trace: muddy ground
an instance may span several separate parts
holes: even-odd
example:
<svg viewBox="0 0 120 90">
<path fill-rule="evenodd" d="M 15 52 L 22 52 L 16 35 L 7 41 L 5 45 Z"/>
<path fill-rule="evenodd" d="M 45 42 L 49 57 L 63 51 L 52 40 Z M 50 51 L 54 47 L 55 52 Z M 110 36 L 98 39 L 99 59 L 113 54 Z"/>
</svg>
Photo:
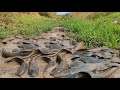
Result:
<svg viewBox="0 0 120 90">
<path fill-rule="evenodd" d="M 63 27 L 57 27 L 55 28 L 51 31 L 46 32 L 42 33 L 38 36 L 37 36 L 34 38 L 29 38 L 29 40 L 30 40 L 34 43 L 41 45 L 47 43 L 51 42 L 50 41 L 54 43 L 54 42 L 58 42 L 67 46 L 68 46 L 72 45 L 69 43 L 72 43 L 69 38 L 70 37 L 67 37 L 63 31 Z M 5 61 L 6 58 L 3 57 L 1 53 L 0 56 L 0 78 L 31 78 L 28 74 L 28 73 L 27 71 L 24 75 L 18 76 L 15 74 L 20 66 L 16 61 L 12 61 L 7 63 Z M 0 45 L 0 50 L 2 54 L 2 49 L 5 48 L 7 48 L 11 50 L 16 47 L 16 44 L 13 43 L 18 43 L 16 42 L 26 39 L 28 39 L 21 36 L 17 36 L 15 37 L 8 38 L 2 41 L 2 39 Z M 43 78 L 43 70 L 47 64 L 44 60 L 37 60 L 37 62 L 40 67 L 39 66 L 40 72 L 39 76 L 38 76 L 35 78 L 39 77 L 37 78 Z M 62 38 L 62 37 L 65 38 L 67 39 L 63 41 Z M 49 75 L 48 76 L 46 75 L 46 77 L 51 78 L 49 77 L 53 77 Z M 46 74 L 49 72 L 49 69 L 47 73 L 46 71 Z M 39 57 L 38 59 L 40 59 Z M 53 67 L 55 67 L 54 65 Z M 29 60 L 28 61 L 29 63 Z"/>
<path fill-rule="evenodd" d="M 39 35 L 33 38 L 28 38 L 20 36 L 11 37 L 1 41 L 0 46 L 0 78 L 62 78 L 66 77 L 71 78 L 78 78 L 82 77 L 80 76 L 81 75 L 88 77 L 89 77 L 89 76 L 85 74 L 87 71 L 87 74 L 91 75 L 90 77 L 97 78 L 116 78 L 120 77 L 120 73 L 119 64 L 120 63 L 119 50 L 115 50 L 106 48 L 88 49 L 86 48 L 83 42 L 77 42 L 73 41 L 65 34 L 64 29 L 63 27 L 56 27 L 52 30 L 47 32 L 42 33 Z M 31 54 L 24 58 L 25 63 L 29 64 L 28 65 L 33 64 L 37 65 L 39 69 L 39 71 L 36 70 L 36 72 L 29 72 L 30 65 L 25 71 L 23 69 L 24 65 L 21 70 L 20 67 L 22 64 L 21 65 L 18 61 L 17 63 L 18 58 L 17 56 L 17 60 L 15 55 L 10 56 L 9 54 L 7 57 L 3 51 L 4 48 L 4 51 L 13 53 L 19 51 L 18 44 L 18 42 L 22 42 L 23 40 L 25 44 L 31 44 L 36 45 L 40 47 L 42 47 L 43 52 L 41 52 L 39 57 L 35 58 L 36 59 L 35 63 L 34 61 L 32 62 L 35 56 L 39 55 L 39 54 L 35 52 L 33 55 L 33 50 Z M 86 54 L 90 56 L 87 56 L 88 60 L 86 58 L 86 56 L 82 57 L 83 59 L 88 61 L 78 61 L 76 59 L 81 58 L 80 55 L 82 55 L 81 52 L 85 52 L 84 51 L 90 52 Z M 45 48 L 43 51 L 43 47 L 50 47 L 50 44 L 52 44 L 51 48 L 53 48 L 54 46 L 54 49 L 50 49 L 53 51 L 51 52 L 45 50 Z M 44 56 L 51 60 L 51 62 L 46 60 L 41 57 Z M 20 72 L 16 74 L 16 72 L 18 72 L 18 69 L 22 71 Z M 65 48 L 61 50 L 61 46 Z M 70 76 L 71 73 L 70 72 L 74 73 L 71 75 Z M 20 59 L 24 57 L 21 56 Z M 82 69 L 80 69 L 84 67 L 86 68 Z M 34 66 L 30 67 L 33 68 L 33 67 Z M 57 73 L 57 74 L 54 73 L 58 72 Z M 82 72 L 81 74 L 79 73 L 81 72 Z M 80 74 L 80 75 L 79 76 L 78 73 Z M 29 49 L 28 52 L 29 54 Z M 74 59 L 75 59 L 75 60 L 71 60 Z M 52 72 L 53 74 L 50 73 Z M 103 68 L 102 66 L 103 64 Z M 36 74 L 37 72 L 37 76 Z"/>
</svg>

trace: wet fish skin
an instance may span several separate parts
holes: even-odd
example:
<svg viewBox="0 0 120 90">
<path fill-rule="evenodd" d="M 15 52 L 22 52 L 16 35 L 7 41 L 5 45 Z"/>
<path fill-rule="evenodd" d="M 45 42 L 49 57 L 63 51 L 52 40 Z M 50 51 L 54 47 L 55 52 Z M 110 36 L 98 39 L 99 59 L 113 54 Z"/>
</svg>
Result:
<svg viewBox="0 0 120 90">
<path fill-rule="evenodd" d="M 19 48 L 26 49 L 38 49 L 38 46 L 36 46 L 33 44 L 22 44 L 18 45 Z"/>
<path fill-rule="evenodd" d="M 27 71 L 28 65 L 27 63 L 23 62 L 22 62 L 21 66 L 19 68 L 16 73 L 16 75 L 22 76 L 20 75 L 22 75 Z"/>
<path fill-rule="evenodd" d="M 65 76 L 65 78 L 92 78 L 90 74 L 85 72 L 79 72 L 79 73 L 71 75 Z"/>
<path fill-rule="evenodd" d="M 77 66 L 84 63 L 84 62 L 78 60 L 74 60 L 70 66 L 71 67 Z M 79 59 L 79 58 L 78 57 L 78 59 Z"/>
<path fill-rule="evenodd" d="M 91 63 L 86 64 L 84 63 L 77 66 L 75 66 L 54 75 L 54 77 L 63 77 L 68 75 L 73 75 L 79 73 L 79 72 L 87 72 L 88 73 L 92 72 L 92 71 L 97 69 L 97 67 L 99 67 L 103 65 L 100 63 L 91 64 Z M 106 69 L 107 67 L 101 67 L 100 69 L 103 68 L 103 69 Z M 98 68 L 99 69 L 99 68 Z"/>
<path fill-rule="evenodd" d="M 17 44 L 32 44 L 32 41 L 28 40 L 21 40 L 23 41 L 18 41 Z"/>
<path fill-rule="evenodd" d="M 79 78 L 79 75 L 77 74 L 73 74 L 75 75 L 68 75 L 63 78 Z"/>
<path fill-rule="evenodd" d="M 47 49 L 49 48 L 44 47 L 40 47 L 38 48 L 42 54 L 47 55 L 48 55 L 52 53 L 51 50 Z"/>
<path fill-rule="evenodd" d="M 31 77 L 35 77 L 39 75 L 39 67 L 34 63 L 30 63 L 30 66 L 28 70 L 28 73 Z"/>
<path fill-rule="evenodd" d="M 48 65 L 45 67 L 44 72 L 50 67 L 54 65 L 54 64 L 50 59 L 48 62 Z"/>
<path fill-rule="evenodd" d="M 48 47 L 48 48 L 52 50 L 54 49 L 58 49 L 59 50 L 63 48 L 64 47 L 58 44 L 50 44 L 46 46 Z"/>
<path fill-rule="evenodd" d="M 23 50 L 21 49 L 20 51 L 16 52 L 12 52 L 6 51 L 4 48 L 2 51 L 2 56 L 6 58 L 10 57 L 21 56 L 26 56 L 32 53 L 32 51 L 28 50 Z"/>
<path fill-rule="evenodd" d="M 62 61 L 59 66 L 58 66 L 52 70 L 51 75 L 56 75 L 54 74 L 58 73 L 62 71 L 62 69 L 64 62 Z"/>
<path fill-rule="evenodd" d="M 72 58 L 74 61 L 74 58 L 85 57 L 93 57 L 94 55 L 94 53 L 92 52 L 82 51 L 84 52 L 74 52 L 73 54 L 73 58 Z"/>
<path fill-rule="evenodd" d="M 20 66 L 16 73 L 15 74 L 19 76 L 23 75 L 27 70 L 28 69 L 28 65 L 21 56 L 17 56 L 15 57 L 10 57 L 6 59 L 8 60 L 4 61 L 7 63 L 11 61 L 12 60 L 14 60 L 20 64 Z"/>
<path fill-rule="evenodd" d="M 101 51 L 94 53 L 97 54 L 95 55 L 101 58 L 107 59 L 111 59 L 112 58 L 112 54 L 110 52 L 106 52 Z"/>
<path fill-rule="evenodd" d="M 53 75 L 53 76 L 58 73 L 64 70 L 66 62 L 65 62 L 58 54 L 57 59 L 61 61 L 59 65 L 55 68 L 52 70 L 51 75 Z"/>
<path fill-rule="evenodd" d="M 2 56 L 6 58 L 16 56 L 18 55 L 18 52 L 14 52 L 12 53 L 8 51 L 6 51 L 3 47 L 2 52 Z"/>
<path fill-rule="evenodd" d="M 39 75 L 39 68 L 37 64 L 36 65 L 36 60 L 37 56 L 33 58 L 29 63 L 28 73 L 31 77 L 35 77 Z"/>
<path fill-rule="evenodd" d="M 82 61 L 86 63 L 99 63 L 103 62 L 103 60 L 92 57 L 81 57 L 80 56 L 79 61 Z"/>
</svg>

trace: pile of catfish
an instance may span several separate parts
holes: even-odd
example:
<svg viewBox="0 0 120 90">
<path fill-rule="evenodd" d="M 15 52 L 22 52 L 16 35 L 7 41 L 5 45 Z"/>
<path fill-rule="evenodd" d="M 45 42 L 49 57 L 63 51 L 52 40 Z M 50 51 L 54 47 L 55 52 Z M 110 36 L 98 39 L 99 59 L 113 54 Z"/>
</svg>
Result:
<svg viewBox="0 0 120 90">
<path fill-rule="evenodd" d="M 77 42 L 70 40 L 70 38 L 65 35 L 63 28 L 57 27 L 59 28 L 55 28 L 51 31 L 40 34 L 38 37 L 32 38 L 27 38 L 19 36 L 17 36 L 13 38 L 6 39 L 2 41 L 3 46 L 1 47 L 1 51 L 2 61 L 4 61 L 4 64 L 8 64 L 13 61 L 18 63 L 20 65 L 17 69 L 14 74 L 17 76 L 23 77 L 27 78 L 28 77 L 34 78 L 32 77 L 45 78 L 119 78 L 120 76 L 120 54 L 119 50 L 115 49 L 107 48 L 106 47 L 96 48 L 90 49 L 86 48 L 83 42 Z M 7 71 L 3 73 L 10 73 L 10 71 L 5 70 Z M 13 68 L 9 68 L 9 70 L 11 69 Z"/>
</svg>

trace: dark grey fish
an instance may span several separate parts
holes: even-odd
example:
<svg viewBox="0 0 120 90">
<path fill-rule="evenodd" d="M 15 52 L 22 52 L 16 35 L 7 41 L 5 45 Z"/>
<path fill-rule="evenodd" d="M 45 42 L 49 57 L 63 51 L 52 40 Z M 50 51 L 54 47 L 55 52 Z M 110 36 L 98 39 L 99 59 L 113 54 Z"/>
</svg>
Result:
<svg viewBox="0 0 120 90">
<path fill-rule="evenodd" d="M 32 44 L 32 41 L 28 40 L 21 40 L 23 41 L 18 41 L 17 44 Z"/>
<path fill-rule="evenodd" d="M 30 50 L 21 50 L 17 52 L 12 52 L 6 51 L 4 48 L 2 51 L 2 56 L 6 58 L 10 57 L 19 56 L 26 56 L 32 53 L 32 51 Z"/>
<path fill-rule="evenodd" d="M 19 48 L 26 49 L 38 49 L 38 46 L 37 46 L 33 44 L 22 44 L 18 45 Z"/>
<path fill-rule="evenodd" d="M 37 46 L 33 44 L 25 44 L 18 46 L 23 49 L 32 49 L 38 51 L 43 54 L 46 55 L 47 55 L 51 54 L 51 50 L 49 48 Z"/>
<path fill-rule="evenodd" d="M 93 63 L 83 64 L 85 63 L 78 65 L 79 66 L 72 67 L 61 72 L 55 74 L 54 77 L 64 77 L 68 75 L 72 75 L 76 74 L 80 72 L 86 72 L 90 74 L 90 72 L 91 72 L 97 69 L 104 69 L 108 68 L 102 65 L 104 64 L 100 63 L 91 64 Z"/>
<path fill-rule="evenodd" d="M 57 57 L 58 62 L 59 60 L 59 65 L 55 68 L 52 70 L 51 75 L 53 75 L 53 76 L 58 73 L 64 70 L 65 69 L 65 65 L 66 63 L 58 54 Z"/>
<path fill-rule="evenodd" d="M 65 78 L 92 78 L 90 74 L 86 72 L 79 72 L 79 73 L 72 75 L 65 76 Z"/>
<path fill-rule="evenodd" d="M 79 58 L 75 58 L 77 59 L 73 61 L 70 66 L 71 67 L 77 66 L 84 63 L 85 62 L 79 61 Z"/>
<path fill-rule="evenodd" d="M 54 64 L 50 58 L 48 57 L 44 57 L 48 64 L 47 65 L 44 69 L 44 72 L 50 67 L 54 65 Z"/>
<path fill-rule="evenodd" d="M 33 51 L 34 50 L 27 49 L 23 50 L 25 49 L 21 50 L 18 54 L 18 56 L 26 56 L 30 55 Z"/>
<path fill-rule="evenodd" d="M 28 64 L 24 62 L 22 62 L 20 67 L 19 68 L 16 73 L 16 75 L 20 75 L 19 76 L 24 74 L 27 70 L 28 66 Z"/>
<path fill-rule="evenodd" d="M 49 48 L 43 47 L 39 47 L 40 52 L 44 55 L 48 55 L 52 53 L 52 52 Z"/>
<path fill-rule="evenodd" d="M 18 57 L 14 57 L 10 58 L 10 59 L 6 61 L 6 63 L 10 62 L 12 60 L 16 61 L 19 65 L 20 63 L 20 66 L 16 73 L 16 75 L 20 75 L 19 76 L 24 74 L 27 70 L 28 69 L 28 65 L 22 58 Z"/>
<path fill-rule="evenodd" d="M 101 51 L 94 53 L 100 58 L 107 59 L 111 59 L 112 58 L 112 54 L 110 52 L 106 52 Z"/>
<path fill-rule="evenodd" d="M 79 61 L 81 61 L 85 63 L 99 63 L 103 62 L 103 60 L 92 57 L 81 57 L 80 56 Z"/>
<path fill-rule="evenodd" d="M 64 47 L 58 44 L 48 44 L 47 46 L 50 50 L 57 49 L 59 50 L 63 48 Z"/>
<path fill-rule="evenodd" d="M 36 63 L 36 59 L 38 56 L 34 57 L 29 63 L 28 73 L 31 77 L 35 77 L 39 75 L 39 68 L 37 64 Z"/>
<path fill-rule="evenodd" d="M 73 53 L 73 57 L 72 60 L 74 60 L 74 58 L 85 57 L 95 57 L 95 54 L 92 52 L 82 51 L 84 52 L 77 52 Z"/>
<path fill-rule="evenodd" d="M 63 78 L 79 78 L 79 75 L 77 74 L 73 74 L 75 75 L 68 75 Z"/>
</svg>

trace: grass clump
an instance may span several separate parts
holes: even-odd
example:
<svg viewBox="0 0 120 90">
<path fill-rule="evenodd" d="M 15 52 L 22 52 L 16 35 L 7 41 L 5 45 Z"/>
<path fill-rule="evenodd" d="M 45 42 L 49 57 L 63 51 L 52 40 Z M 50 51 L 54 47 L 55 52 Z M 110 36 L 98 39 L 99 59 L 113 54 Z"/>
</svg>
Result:
<svg viewBox="0 0 120 90">
<path fill-rule="evenodd" d="M 84 41 L 88 47 L 99 47 L 106 46 L 112 48 L 113 48 L 120 44 L 120 13 L 118 12 L 99 12 L 94 15 L 84 18 L 77 17 L 73 16 L 61 16 L 57 17 L 53 15 L 51 15 L 55 17 L 50 17 L 48 16 L 52 14 L 50 13 L 44 13 L 40 12 L 32 13 L 22 13 L 9 12 L 5 13 L 0 13 L 0 39 L 16 35 L 22 35 L 30 37 L 33 37 L 39 34 L 44 31 L 50 30 L 54 27 L 59 25 L 60 26 L 64 26 L 66 30 L 66 33 L 73 39 L 77 41 Z"/>
<path fill-rule="evenodd" d="M 40 16 L 39 14 L 37 15 L 36 13 L 32 13 L 32 14 L 36 14 L 35 15 L 31 15 L 31 13 L 18 13 L 14 12 L 13 13 L 9 12 L 10 13 L 2 13 L 3 18 L 1 18 L 0 29 L 0 37 L 1 39 L 12 36 L 16 35 L 20 35 L 18 34 L 26 36 L 31 37 L 38 35 L 40 32 L 50 30 L 56 25 L 56 19 L 54 19 L 46 17 Z M 7 25 L 6 23 L 7 20 Z"/>
<path fill-rule="evenodd" d="M 72 38 L 78 41 L 84 41 L 88 47 L 98 47 L 105 46 L 113 48 L 120 44 L 120 25 L 114 23 L 114 20 L 120 20 L 119 17 L 120 19 L 120 13 L 119 13 L 115 12 L 117 13 L 105 14 L 104 14 L 93 19 L 83 19 L 72 17 L 67 17 L 63 19 L 62 19 L 60 23 L 66 27 L 66 30 Z"/>
<path fill-rule="evenodd" d="M 55 26 L 55 22 L 57 21 L 51 19 L 42 17 L 43 18 L 39 17 L 35 17 L 29 16 L 30 17 L 25 18 L 27 17 L 20 17 L 16 18 L 18 19 L 18 23 L 20 23 L 16 25 L 18 25 L 18 32 L 23 35 L 31 36 L 35 36 L 41 32 L 45 31 L 50 30 Z"/>
</svg>

